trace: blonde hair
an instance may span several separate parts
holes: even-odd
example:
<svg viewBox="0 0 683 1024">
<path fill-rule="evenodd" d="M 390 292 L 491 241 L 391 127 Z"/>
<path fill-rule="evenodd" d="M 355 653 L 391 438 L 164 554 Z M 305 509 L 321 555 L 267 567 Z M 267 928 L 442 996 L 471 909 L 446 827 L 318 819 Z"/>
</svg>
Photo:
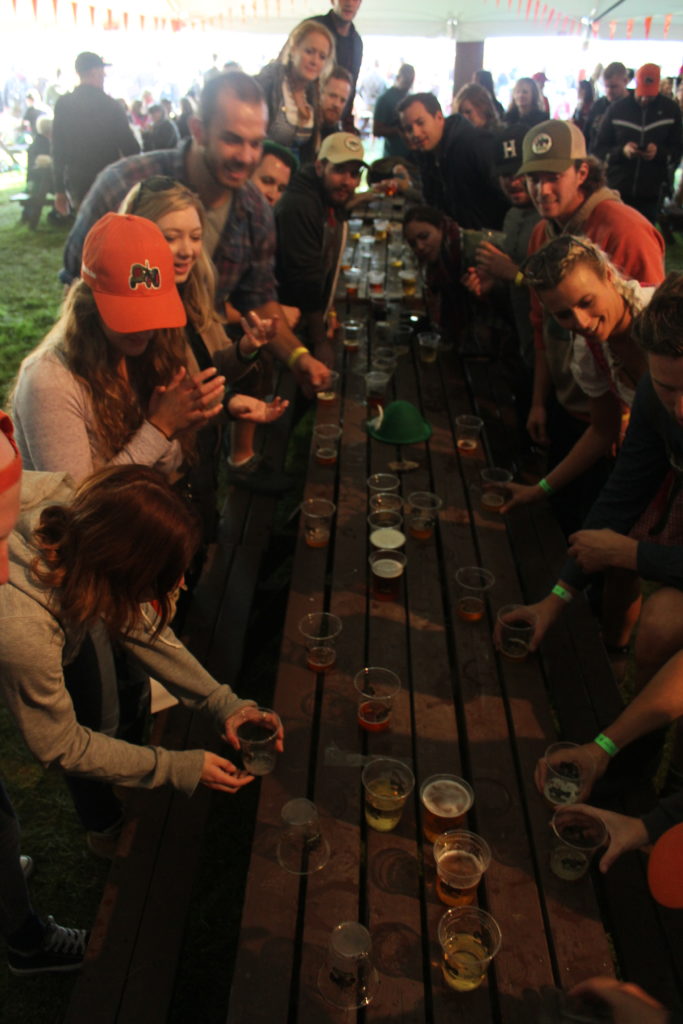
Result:
<svg viewBox="0 0 683 1024">
<path fill-rule="evenodd" d="M 321 72 L 316 85 L 327 77 L 336 63 L 336 54 L 334 37 L 325 25 L 312 19 L 306 19 L 298 24 L 290 33 L 276 61 L 290 68 L 292 51 L 301 44 L 308 35 L 315 32 L 324 36 L 330 44 L 330 52 Z"/>
<path fill-rule="evenodd" d="M 156 223 L 167 214 L 193 208 L 197 213 L 204 230 L 205 212 L 198 195 L 180 182 L 176 182 L 163 189 L 150 189 L 144 181 L 134 186 L 128 193 L 119 207 L 119 213 L 134 214 Z M 214 323 L 222 322 L 215 309 L 216 274 L 213 264 L 202 247 L 201 253 L 193 266 L 187 281 L 178 289 L 189 320 L 199 333 L 207 329 Z M 176 330 L 185 340 L 185 331 L 181 328 Z M 165 333 L 172 335 L 174 331 L 167 329 Z"/>
<path fill-rule="evenodd" d="M 128 359 L 128 380 L 118 374 L 116 367 L 119 357 L 109 343 L 90 287 L 80 278 L 71 287 L 64 302 L 59 320 L 46 336 L 27 358 L 31 360 L 45 352 L 56 351 L 69 370 L 86 389 L 91 398 L 94 413 L 93 422 L 100 458 L 107 462 L 125 446 L 144 421 L 152 393 L 157 386 L 165 386 L 185 363 L 184 342 L 172 332 L 155 331 L 144 353 L 138 357 Z M 16 387 L 16 379 L 12 391 L 12 398 Z"/>
</svg>

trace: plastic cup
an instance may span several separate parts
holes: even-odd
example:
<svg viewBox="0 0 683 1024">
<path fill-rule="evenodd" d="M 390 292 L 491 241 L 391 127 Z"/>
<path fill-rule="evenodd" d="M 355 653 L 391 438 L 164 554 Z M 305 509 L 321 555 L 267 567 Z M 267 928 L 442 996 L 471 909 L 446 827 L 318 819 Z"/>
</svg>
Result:
<svg viewBox="0 0 683 1024">
<path fill-rule="evenodd" d="M 374 549 L 394 550 L 403 547 L 405 543 L 405 535 L 401 529 L 403 518 L 399 512 L 385 509 L 371 512 L 367 519 L 370 530 L 369 537 L 370 543 Z"/>
<path fill-rule="evenodd" d="M 406 298 L 414 296 L 416 292 L 417 280 L 417 270 L 404 269 L 399 271 L 398 275 L 401 285 L 403 297 Z"/>
<path fill-rule="evenodd" d="M 322 672 L 331 669 L 336 660 L 336 641 L 342 630 L 342 622 L 338 617 L 330 613 L 322 612 L 306 614 L 299 622 L 299 630 L 304 639 L 307 652 L 307 667 L 313 671 Z"/>
<path fill-rule="evenodd" d="M 281 723 L 277 714 L 271 709 L 260 707 L 256 709 L 261 716 L 257 719 L 247 719 L 238 726 L 236 731 L 245 770 L 256 777 L 271 773 L 276 765 L 277 753 L 276 745 Z"/>
<path fill-rule="evenodd" d="M 430 492 L 413 492 L 407 498 L 409 510 L 406 517 L 409 534 L 416 540 L 425 541 L 432 538 L 438 516 L 438 511 L 442 505 L 441 499 L 436 495 Z"/>
<path fill-rule="evenodd" d="M 456 608 L 456 613 L 461 620 L 467 622 L 476 622 L 483 618 L 485 611 L 485 599 L 487 591 L 491 589 L 495 581 L 494 575 L 483 567 L 464 567 L 458 570 L 455 577 L 458 594 Z"/>
<path fill-rule="evenodd" d="M 347 319 L 342 321 L 343 343 L 345 348 L 351 350 L 357 350 L 365 337 L 365 326 L 360 320 L 354 319 Z"/>
<path fill-rule="evenodd" d="M 358 725 L 367 732 L 387 731 L 390 727 L 393 703 L 401 688 L 401 682 L 398 676 L 388 669 L 377 667 L 365 667 L 354 677 L 354 684 L 359 700 L 357 712 Z"/>
<path fill-rule="evenodd" d="M 347 299 L 357 299 L 359 286 L 362 274 L 361 268 L 352 267 L 343 272 L 346 290 Z"/>
<path fill-rule="evenodd" d="M 324 424 L 313 427 L 313 448 L 315 460 L 319 465 L 332 465 L 337 463 L 339 442 L 342 434 L 342 429 L 338 425 L 328 424 Z"/>
<path fill-rule="evenodd" d="M 386 240 L 389 227 L 389 221 L 382 219 L 374 219 L 373 225 L 376 241 L 382 241 Z"/>
<path fill-rule="evenodd" d="M 478 417 L 470 415 L 461 415 L 456 418 L 456 445 L 461 455 L 471 455 L 476 454 L 480 443 L 480 436 L 483 425 L 483 420 Z"/>
<path fill-rule="evenodd" d="M 384 293 L 385 274 L 381 271 L 375 270 L 371 270 L 368 274 L 369 295 L 378 295 Z"/>
<path fill-rule="evenodd" d="M 375 996 L 379 983 L 379 976 L 372 962 L 371 953 L 372 947 L 370 934 L 364 926 L 355 922 L 344 922 L 336 926 L 331 935 L 325 960 L 318 973 L 317 980 L 318 990 L 326 1001 L 333 1006 L 346 1010 L 367 1006 Z"/>
<path fill-rule="evenodd" d="M 489 866 L 491 855 L 490 848 L 484 839 L 474 833 L 463 830 L 451 830 L 443 833 L 434 840 L 433 850 L 437 872 L 436 892 L 440 900 L 448 906 L 467 906 L 474 902 L 478 885 L 482 876 Z"/>
<path fill-rule="evenodd" d="M 587 872 L 595 852 L 609 840 L 606 825 L 599 819 L 579 811 L 574 811 L 569 808 L 556 810 L 551 821 L 551 826 L 555 839 L 550 857 L 550 868 L 556 876 L 565 881 L 574 881 L 583 877 Z"/>
<path fill-rule="evenodd" d="M 509 499 L 509 492 L 507 485 L 513 480 L 512 472 L 500 467 L 490 467 L 481 470 L 480 475 L 482 483 L 482 490 L 480 503 L 485 512 L 499 509 Z"/>
<path fill-rule="evenodd" d="M 442 973 L 447 984 L 457 992 L 473 991 L 481 984 L 492 960 L 500 948 L 502 937 L 500 928 L 494 918 L 486 912 L 475 907 L 457 907 L 447 911 L 439 922 L 438 937 L 442 950 Z"/>
<path fill-rule="evenodd" d="M 378 549 L 370 554 L 369 559 L 372 580 L 371 595 L 373 599 L 380 601 L 396 601 L 400 592 L 401 581 L 407 562 L 407 557 L 403 552 L 393 549 Z"/>
<path fill-rule="evenodd" d="M 371 493 L 369 500 L 369 505 L 371 512 L 380 511 L 402 512 L 403 504 L 402 500 L 399 494 L 394 492 L 380 492 Z"/>
<path fill-rule="evenodd" d="M 396 355 L 400 355 L 408 353 L 413 339 L 413 330 L 408 324 L 399 324 L 394 334 Z"/>
<path fill-rule="evenodd" d="M 339 380 L 339 373 L 335 371 L 329 371 L 327 383 L 320 389 L 316 393 L 317 400 L 321 402 L 332 402 L 336 399 Z"/>
<path fill-rule="evenodd" d="M 524 606 L 517 604 L 510 604 L 502 607 L 498 612 L 497 618 L 499 626 L 500 638 L 500 652 L 510 660 L 521 661 L 527 657 L 531 640 L 535 629 L 536 616 Z"/>
<path fill-rule="evenodd" d="M 418 342 L 420 359 L 423 364 L 430 364 L 436 361 L 440 338 L 439 334 L 432 332 L 423 332 L 418 334 Z"/>
<path fill-rule="evenodd" d="M 332 520 L 336 509 L 335 504 L 327 499 L 317 498 L 309 498 L 303 501 L 302 507 L 304 534 L 304 538 L 306 545 L 312 548 L 323 548 L 327 546 L 330 537 Z"/>
<path fill-rule="evenodd" d="M 400 478 L 394 474 L 386 473 L 376 473 L 371 475 L 367 479 L 367 486 L 372 495 L 379 493 L 397 492 L 400 485 Z"/>
<path fill-rule="evenodd" d="M 353 247 L 348 247 L 344 249 L 340 265 L 340 270 L 345 271 L 351 269 L 353 260 Z"/>
<path fill-rule="evenodd" d="M 391 340 L 391 324 L 386 320 L 380 320 L 375 322 L 375 340 L 379 345 L 388 346 Z"/>
<path fill-rule="evenodd" d="M 370 415 L 376 414 L 379 409 L 384 407 L 386 399 L 386 390 L 391 378 L 389 373 L 373 370 L 364 375 L 366 390 L 366 397 L 368 408 Z"/>
<path fill-rule="evenodd" d="M 397 361 L 395 356 L 381 356 L 376 354 L 372 357 L 371 366 L 373 371 L 384 373 L 391 377 L 395 371 L 397 366 Z"/>
<path fill-rule="evenodd" d="M 360 237 L 360 233 L 363 227 L 363 218 L 351 218 L 348 223 L 349 232 L 352 239 L 356 240 Z"/>
<path fill-rule="evenodd" d="M 567 805 L 579 802 L 580 797 L 585 781 L 578 763 L 572 759 L 573 753 L 579 748 L 578 744 L 571 742 L 557 742 L 547 747 L 544 756 L 546 774 L 543 793 L 545 798 L 551 806 Z"/>
<path fill-rule="evenodd" d="M 281 812 L 283 828 L 277 844 L 277 857 L 279 865 L 292 874 L 301 875 L 311 874 L 323 868 L 329 860 L 330 852 L 329 844 L 321 832 L 319 818 L 316 806 L 310 800 L 303 798 L 295 798 L 284 805 Z"/>
<path fill-rule="evenodd" d="M 464 824 L 466 815 L 474 803 L 474 794 L 472 788 L 464 779 L 448 774 L 438 774 L 430 777 L 423 782 L 420 788 L 420 798 L 423 809 L 423 828 L 426 839 L 430 842 L 434 842 L 438 836 L 444 832 L 459 828 Z"/>
<path fill-rule="evenodd" d="M 401 818 L 404 805 L 414 787 L 415 780 L 412 771 L 400 761 L 389 758 L 377 758 L 367 763 L 362 773 L 362 782 L 364 790 L 365 810 L 365 819 L 370 828 L 380 832 L 387 832 L 395 829 Z"/>
</svg>

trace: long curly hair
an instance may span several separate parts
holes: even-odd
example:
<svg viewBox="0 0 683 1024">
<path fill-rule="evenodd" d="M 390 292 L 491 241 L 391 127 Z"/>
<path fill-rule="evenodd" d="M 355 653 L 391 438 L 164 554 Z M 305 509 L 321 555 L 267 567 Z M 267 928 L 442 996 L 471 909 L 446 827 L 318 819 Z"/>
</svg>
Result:
<svg viewBox="0 0 683 1024">
<path fill-rule="evenodd" d="M 128 633 L 142 625 L 144 618 L 142 603 L 154 602 L 158 615 L 152 635 L 156 637 L 167 624 L 173 613 L 173 592 L 180 582 L 197 547 L 200 531 L 195 517 L 158 471 L 142 466 L 118 466 L 103 469 L 89 477 L 80 487 L 70 505 L 55 505 L 44 508 L 32 539 L 38 552 L 30 567 L 39 583 L 53 591 L 51 600 L 58 618 L 74 632 L 82 631 L 98 619 L 103 620 L 112 636 Z"/>
<path fill-rule="evenodd" d="M 120 205 L 118 213 L 134 214 L 156 223 L 166 215 L 192 208 L 197 212 L 203 231 L 205 224 L 205 211 L 197 194 L 183 183 L 168 181 L 166 187 L 154 187 L 155 181 L 162 185 L 166 179 L 152 178 L 137 184 L 130 190 Z M 222 322 L 215 308 L 216 273 L 213 264 L 203 248 L 186 282 L 178 288 L 189 320 L 198 332 L 202 332 L 215 322 Z M 178 332 L 184 337 L 185 333 L 181 327 Z M 165 334 L 172 335 L 173 331 L 167 330 Z"/>
<path fill-rule="evenodd" d="M 157 386 L 167 386 L 179 369 L 185 365 L 184 337 L 181 331 L 155 331 L 144 353 L 136 358 L 127 358 L 128 380 L 117 373 L 117 364 L 120 358 L 108 340 L 91 290 L 86 282 L 80 279 L 72 285 L 64 302 L 59 320 L 26 360 L 31 360 L 47 351 L 54 351 L 89 393 L 96 415 L 92 418 L 100 461 L 107 462 L 125 446 L 144 421 L 153 391 Z"/>
</svg>

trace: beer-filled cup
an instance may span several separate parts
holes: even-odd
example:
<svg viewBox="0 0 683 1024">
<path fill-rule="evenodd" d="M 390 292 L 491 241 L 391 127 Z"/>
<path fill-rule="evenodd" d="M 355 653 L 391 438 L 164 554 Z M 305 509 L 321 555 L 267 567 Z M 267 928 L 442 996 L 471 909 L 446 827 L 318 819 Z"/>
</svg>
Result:
<svg viewBox="0 0 683 1024">
<path fill-rule="evenodd" d="M 470 785 L 463 779 L 453 775 L 439 774 L 430 777 L 421 784 L 420 797 L 423 809 L 423 825 L 425 837 L 432 843 L 441 833 L 462 827 L 467 813 L 473 805 L 474 794 Z"/>
</svg>

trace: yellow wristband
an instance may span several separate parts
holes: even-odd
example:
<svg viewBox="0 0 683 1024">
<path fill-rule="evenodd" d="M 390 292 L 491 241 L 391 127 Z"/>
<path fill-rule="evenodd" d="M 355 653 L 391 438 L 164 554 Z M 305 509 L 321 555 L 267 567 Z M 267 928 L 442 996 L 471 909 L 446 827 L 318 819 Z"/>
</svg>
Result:
<svg viewBox="0 0 683 1024">
<path fill-rule="evenodd" d="M 287 360 L 287 367 L 291 370 L 302 355 L 306 354 L 310 354 L 309 350 L 304 346 L 299 346 L 292 351 Z"/>
<path fill-rule="evenodd" d="M 525 279 L 524 275 L 522 271 L 518 271 L 514 279 L 514 286 L 521 287 L 525 285 Z"/>
</svg>

